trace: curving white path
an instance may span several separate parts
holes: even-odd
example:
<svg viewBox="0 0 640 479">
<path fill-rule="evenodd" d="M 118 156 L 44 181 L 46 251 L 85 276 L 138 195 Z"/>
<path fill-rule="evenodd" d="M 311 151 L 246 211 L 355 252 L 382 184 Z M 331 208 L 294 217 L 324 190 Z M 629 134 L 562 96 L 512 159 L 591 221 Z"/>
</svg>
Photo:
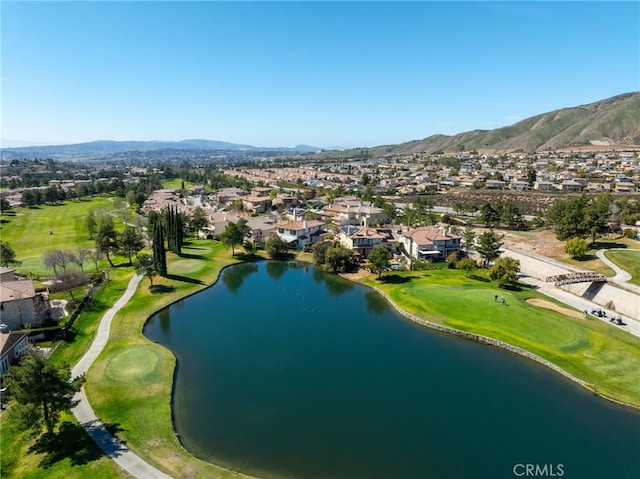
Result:
<svg viewBox="0 0 640 479">
<path fill-rule="evenodd" d="M 623 282 L 627 282 L 632 278 L 631 274 L 621 268 L 606 257 L 605 253 L 608 251 L 622 250 L 623 251 L 630 251 L 629 249 L 621 248 L 616 248 L 614 249 L 601 249 L 596 252 L 597 257 L 602 260 L 605 264 L 615 271 L 616 275 L 611 279 L 615 281 Z M 638 251 L 636 250 L 630 250 L 633 251 Z"/>
<path fill-rule="evenodd" d="M 72 411 L 81 425 L 106 454 L 132 476 L 142 479 L 172 479 L 168 475 L 157 469 L 129 450 L 122 442 L 112 435 L 98 419 L 88 401 L 83 389 L 74 397 L 81 402 Z M 72 369 L 72 378 L 85 373 L 104 348 L 108 341 L 111 323 L 115 315 L 131 298 L 135 292 L 142 276 L 136 274 L 129 283 L 125 292 L 115 304 L 106 312 L 101 320 L 96 336 L 89 349 Z"/>
</svg>

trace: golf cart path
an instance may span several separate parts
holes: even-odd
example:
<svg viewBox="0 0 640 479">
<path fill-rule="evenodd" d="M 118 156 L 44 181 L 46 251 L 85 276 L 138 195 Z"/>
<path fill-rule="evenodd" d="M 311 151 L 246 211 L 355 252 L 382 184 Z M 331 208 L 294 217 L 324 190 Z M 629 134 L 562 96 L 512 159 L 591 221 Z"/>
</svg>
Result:
<svg viewBox="0 0 640 479">
<path fill-rule="evenodd" d="M 618 250 L 625 251 L 639 251 L 637 250 L 631 250 L 623 248 L 617 248 L 613 249 L 601 249 L 596 252 L 597 257 L 601 260 L 608 266 L 615 271 L 616 275 L 611 279 L 615 281 L 626 282 L 632 278 L 631 274 L 621 268 L 606 257 L 605 253 L 608 251 L 614 251 Z"/>
<path fill-rule="evenodd" d="M 80 401 L 72 411 L 81 425 L 106 454 L 128 473 L 139 479 L 171 479 L 171 477 L 157 469 L 129 450 L 125 444 L 112 435 L 98 419 L 88 401 L 83 388 L 74 398 Z M 104 348 L 108 341 L 111 323 L 115 315 L 133 296 L 142 277 L 141 275 L 134 275 L 130 281 L 125 292 L 119 299 L 104 315 L 100 322 L 96 336 L 89 349 L 72 370 L 72 378 L 85 373 Z"/>
</svg>

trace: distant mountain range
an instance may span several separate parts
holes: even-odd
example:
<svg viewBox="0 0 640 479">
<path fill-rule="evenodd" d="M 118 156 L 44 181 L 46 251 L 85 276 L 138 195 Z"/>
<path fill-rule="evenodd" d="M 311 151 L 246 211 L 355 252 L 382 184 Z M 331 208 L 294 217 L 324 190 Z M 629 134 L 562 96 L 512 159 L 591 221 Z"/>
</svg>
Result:
<svg viewBox="0 0 640 479">
<path fill-rule="evenodd" d="M 533 152 L 584 146 L 590 144 L 597 145 L 640 146 L 640 91 L 620 95 L 589 104 L 556 110 L 531 117 L 509 126 L 491 130 L 475 130 L 450 136 L 444 135 L 434 135 L 423 139 L 395 145 L 380 146 L 368 150 L 373 154 L 423 152 L 455 152 L 475 150 L 481 152 L 501 153 L 518 151 Z"/>
<path fill-rule="evenodd" d="M 387 145 L 370 148 L 358 149 L 359 155 L 364 150 L 374 155 L 379 154 L 423 152 L 429 153 L 471 151 L 501 153 L 519 151 L 529 152 L 562 149 L 589 145 L 640 146 L 640 92 L 632 92 L 577 107 L 565 108 L 537 115 L 508 126 L 491 130 L 475 130 L 450 136 L 438 134 L 422 139 L 394 145 Z M 175 150 L 201 150 L 293 152 L 320 152 L 320 148 L 301 144 L 291 148 L 267 148 L 210 140 L 193 139 L 173 142 L 165 141 L 97 141 L 69 145 L 35 146 L 15 148 L 4 148 L 0 151 L 8 156 L 67 158 L 94 157 L 134 151 Z M 349 149 L 339 155 L 345 157 L 350 155 Z"/>
<path fill-rule="evenodd" d="M 301 144 L 291 148 L 258 147 L 221 141 L 191 139 L 179 141 L 110 141 L 102 140 L 76 144 L 62 145 L 34 146 L 11 148 L 3 148 L 1 151 L 31 157 L 74 158 L 101 156 L 134 151 L 141 151 L 145 152 L 159 150 L 201 150 L 224 151 L 250 151 L 317 152 L 322 150 L 316 147 Z"/>
</svg>

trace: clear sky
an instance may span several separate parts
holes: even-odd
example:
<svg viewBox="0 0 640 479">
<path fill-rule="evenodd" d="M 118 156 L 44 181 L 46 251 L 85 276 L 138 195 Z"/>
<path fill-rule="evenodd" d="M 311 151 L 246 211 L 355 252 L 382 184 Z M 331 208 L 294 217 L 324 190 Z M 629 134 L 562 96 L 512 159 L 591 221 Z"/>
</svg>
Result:
<svg viewBox="0 0 640 479">
<path fill-rule="evenodd" d="M 15 2 L 1 1 L 1 109 L 4 146 L 69 143 L 97 140 L 175 140 L 199 138 L 263 146 L 293 146 L 299 144 L 353 147 L 400 143 L 433 135 L 500 127 L 539 113 L 596 101 L 640 88 L 640 2 L 561 2 L 553 1 L 517 2 L 207 2 Z"/>
</svg>

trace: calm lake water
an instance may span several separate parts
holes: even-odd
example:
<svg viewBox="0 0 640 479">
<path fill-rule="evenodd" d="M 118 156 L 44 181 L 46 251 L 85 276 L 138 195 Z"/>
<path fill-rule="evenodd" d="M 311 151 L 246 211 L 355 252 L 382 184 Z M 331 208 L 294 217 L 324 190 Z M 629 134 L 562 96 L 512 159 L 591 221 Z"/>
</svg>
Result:
<svg viewBox="0 0 640 479">
<path fill-rule="evenodd" d="M 426 330 L 401 318 L 374 292 L 302 263 L 260 262 L 226 268 L 217 284 L 152 316 L 144 330 L 146 336 L 172 350 L 178 361 L 173 400 L 175 428 L 186 448 L 199 458 L 263 478 L 348 478 L 353 479 L 456 478 L 525 478 L 527 464 L 538 465 L 538 477 L 617 479 L 640 477 L 640 414 L 598 398 L 541 366 L 497 349 Z"/>
</svg>

